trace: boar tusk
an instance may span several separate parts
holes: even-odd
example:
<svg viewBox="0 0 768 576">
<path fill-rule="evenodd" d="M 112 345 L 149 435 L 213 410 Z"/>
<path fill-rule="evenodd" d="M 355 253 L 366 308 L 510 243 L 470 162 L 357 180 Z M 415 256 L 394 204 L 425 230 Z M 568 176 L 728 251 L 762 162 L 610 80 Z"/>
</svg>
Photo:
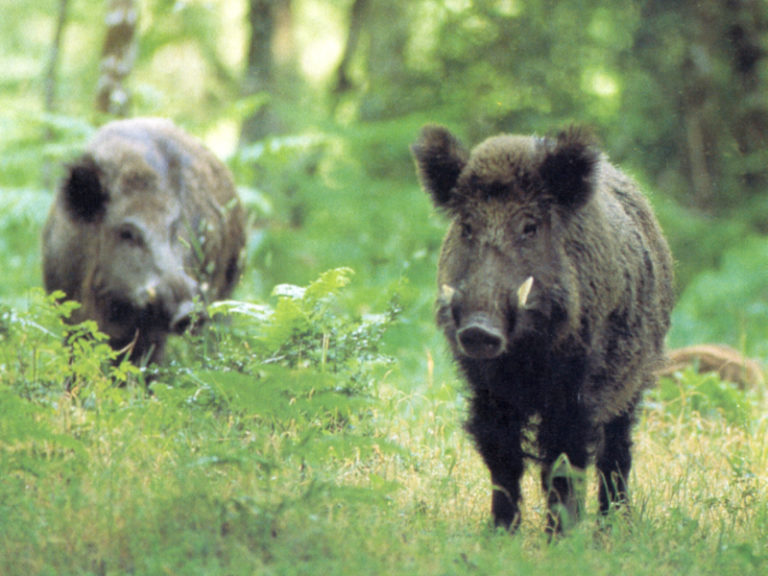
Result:
<svg viewBox="0 0 768 576">
<path fill-rule="evenodd" d="M 154 304 L 155 300 L 156 300 L 157 296 L 156 290 L 154 286 L 149 286 L 146 290 L 148 300 L 149 304 Z"/>
<path fill-rule="evenodd" d="M 448 303 L 450 303 L 456 291 L 454 288 L 447 284 L 442 284 L 440 291 L 440 299 Z"/>
<path fill-rule="evenodd" d="M 521 284 L 517 291 L 518 305 L 519 308 L 525 308 L 530 292 L 534 282 L 533 276 L 530 276 Z"/>
</svg>

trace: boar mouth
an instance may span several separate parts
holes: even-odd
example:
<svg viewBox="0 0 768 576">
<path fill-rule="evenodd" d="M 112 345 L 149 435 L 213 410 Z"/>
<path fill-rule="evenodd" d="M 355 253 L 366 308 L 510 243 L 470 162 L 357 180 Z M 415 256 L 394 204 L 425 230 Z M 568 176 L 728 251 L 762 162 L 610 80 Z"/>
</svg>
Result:
<svg viewBox="0 0 768 576">
<path fill-rule="evenodd" d="M 172 314 L 153 304 L 143 307 L 137 306 L 129 301 L 122 299 L 111 299 L 108 304 L 107 322 L 111 325 L 119 326 L 127 331 L 131 329 L 138 329 L 144 332 L 160 332 L 167 331 L 182 335 L 195 324 L 194 319 L 195 307 L 193 301 L 186 301 L 181 303 Z"/>
<path fill-rule="evenodd" d="M 108 312 L 107 319 L 109 323 L 121 326 L 135 325 L 140 315 L 140 311 L 128 301 L 117 299 L 110 299 L 108 306 Z"/>
</svg>

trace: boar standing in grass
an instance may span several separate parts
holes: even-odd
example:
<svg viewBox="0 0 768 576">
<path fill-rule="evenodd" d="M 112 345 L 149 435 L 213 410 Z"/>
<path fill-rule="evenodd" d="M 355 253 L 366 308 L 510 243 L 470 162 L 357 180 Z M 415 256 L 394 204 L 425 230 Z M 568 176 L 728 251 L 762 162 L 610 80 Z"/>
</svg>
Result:
<svg viewBox="0 0 768 576">
<path fill-rule="evenodd" d="M 43 232 L 43 263 L 45 288 L 49 291 L 60 290 L 83 305 L 73 315 L 72 322 L 94 319 L 114 349 L 126 349 L 135 363 L 161 360 L 168 333 L 183 333 L 203 311 L 199 304 L 229 296 L 239 278 L 245 235 L 244 214 L 227 168 L 204 146 L 165 119 L 137 119 L 112 122 L 98 131 L 83 155 L 67 168 Z"/>
<path fill-rule="evenodd" d="M 493 486 L 492 512 L 496 525 L 514 530 L 520 522 L 520 483 L 526 457 L 541 462 L 541 483 L 547 495 L 549 533 L 561 531 L 580 516 L 583 506 L 583 471 L 594 456 L 599 480 L 599 510 L 604 514 L 627 499 L 627 481 L 631 464 L 631 429 L 642 393 L 655 382 L 654 371 L 663 365 L 664 343 L 673 302 L 673 268 L 669 249 L 648 203 L 631 180 L 608 162 L 585 132 L 571 128 L 553 139 L 504 135 L 488 139 L 469 153 L 447 129 L 428 125 L 412 148 L 421 182 L 436 206 L 452 219 L 439 256 L 437 322 L 444 331 L 455 358 L 469 384 L 471 399 L 467 428 L 490 471 Z"/>
</svg>

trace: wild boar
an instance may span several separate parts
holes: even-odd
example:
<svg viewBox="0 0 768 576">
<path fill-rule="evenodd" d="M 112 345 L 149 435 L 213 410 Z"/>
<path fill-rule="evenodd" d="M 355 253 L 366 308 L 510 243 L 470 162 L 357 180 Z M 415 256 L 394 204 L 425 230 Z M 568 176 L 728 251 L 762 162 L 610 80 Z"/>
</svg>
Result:
<svg viewBox="0 0 768 576">
<path fill-rule="evenodd" d="M 661 377 L 674 377 L 678 373 L 692 367 L 699 373 L 703 374 L 712 372 L 717 373 L 720 379 L 734 383 L 741 389 L 749 389 L 756 390 L 762 393 L 765 388 L 765 380 L 762 367 L 759 361 L 748 357 L 737 350 L 728 346 L 720 344 L 700 344 L 671 350 L 667 352 L 668 363 L 656 373 Z"/>
<path fill-rule="evenodd" d="M 200 304 L 229 296 L 241 274 L 241 254 L 245 241 L 245 217 L 230 174 L 226 167 L 203 145 L 166 120 L 146 118 L 115 121 L 97 131 L 83 155 L 69 166 L 57 193 L 44 228 L 42 241 L 44 286 L 49 292 L 59 290 L 82 305 L 71 318 L 72 322 L 94 319 L 114 349 L 127 349 L 133 362 L 161 361 L 168 334 L 184 332 L 202 311 Z"/>
<path fill-rule="evenodd" d="M 603 514 L 627 500 L 627 481 L 631 464 L 631 429 L 643 391 L 655 383 L 655 370 L 664 364 L 664 343 L 673 304 L 673 263 L 668 246 L 649 205 L 637 186 L 605 158 L 586 131 L 571 127 L 553 138 L 501 135 L 487 139 L 469 153 L 445 127 L 426 126 L 412 149 L 420 181 L 436 207 L 453 220 L 443 242 L 438 266 L 436 316 L 470 389 L 470 410 L 466 427 L 489 469 L 493 486 L 492 513 L 496 525 L 514 530 L 520 522 L 520 482 L 526 458 L 541 462 L 541 481 L 548 500 L 548 532 L 557 533 L 581 517 L 583 506 L 583 472 L 594 458 L 599 478 L 599 509 Z"/>
</svg>

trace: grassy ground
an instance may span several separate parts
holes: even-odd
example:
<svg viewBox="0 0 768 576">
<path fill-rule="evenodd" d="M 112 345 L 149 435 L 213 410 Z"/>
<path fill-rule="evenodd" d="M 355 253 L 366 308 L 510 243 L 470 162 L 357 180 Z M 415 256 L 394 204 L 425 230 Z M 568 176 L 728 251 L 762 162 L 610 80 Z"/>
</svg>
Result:
<svg viewBox="0 0 768 576">
<path fill-rule="evenodd" d="M 61 313 L 33 288 L 40 285 L 37 240 L 48 194 L 3 191 L 4 208 L 0 238 L 5 275 L 1 287 L 0 336 L 0 575 L 46 574 L 387 574 L 650 574 L 767 574 L 768 566 L 768 422 L 764 397 L 710 377 L 686 373 L 665 382 L 646 400 L 636 433 L 635 465 L 630 479 L 634 505 L 630 520 L 617 518 L 610 529 L 599 529 L 591 477 L 587 518 L 566 537 L 550 545 L 543 534 L 544 504 L 533 469 L 525 477 L 524 523 L 516 536 L 494 531 L 489 525 L 490 487 L 486 471 L 461 427 L 466 404 L 442 342 L 431 323 L 432 273 L 442 226 L 412 185 L 398 197 L 399 210 L 379 214 L 389 186 L 381 183 L 369 191 L 377 202 L 361 202 L 343 220 L 362 218 L 366 226 L 333 225 L 334 212 L 323 211 L 321 199 L 307 197 L 310 212 L 300 229 L 277 224 L 251 253 L 251 266 L 236 297 L 268 305 L 271 319 L 257 323 L 238 311 L 218 329 L 173 343 L 170 364 L 153 374 L 152 395 L 145 394 L 145 374 L 109 365 L 110 350 L 92 339 L 80 339 L 74 353 L 62 344 Z M 314 285 L 321 297 L 284 303 L 260 292 L 276 282 L 287 261 L 292 267 L 285 281 Z M 344 173 L 323 174 L 324 191 L 346 206 L 360 190 L 344 184 Z M 323 269 L 352 264 L 357 273 L 338 272 L 318 278 Z M 415 234 L 409 227 L 410 220 L 426 222 Z M 63 391 L 66 378 L 74 383 L 71 394 Z M 397 321 L 384 313 L 397 307 Z"/>
<path fill-rule="evenodd" d="M 129 388 L 80 402 L 61 394 L 51 402 L 32 403 L 3 387 L 0 570 L 3 574 L 468 574 L 552 574 L 567 570 L 579 574 L 764 574 L 768 565 L 765 538 L 768 528 L 766 421 L 754 413 L 754 423 L 735 425 L 716 412 L 707 416 L 668 405 L 649 405 L 637 430 L 636 463 L 632 476 L 634 507 L 630 522 L 617 520 L 611 531 L 598 531 L 592 489 L 589 517 L 567 537 L 549 546 L 543 536 L 543 503 L 532 473 L 525 478 L 526 520 L 517 536 L 494 532 L 488 525 L 489 486 L 485 470 L 457 423 L 462 410 L 453 385 L 437 383 L 426 395 L 415 396 L 383 377 L 365 411 L 354 413 L 341 431 L 315 421 L 329 416 L 322 410 L 272 419 L 246 400 L 200 401 L 203 388 L 168 389 L 149 398 L 140 389 Z"/>
</svg>

